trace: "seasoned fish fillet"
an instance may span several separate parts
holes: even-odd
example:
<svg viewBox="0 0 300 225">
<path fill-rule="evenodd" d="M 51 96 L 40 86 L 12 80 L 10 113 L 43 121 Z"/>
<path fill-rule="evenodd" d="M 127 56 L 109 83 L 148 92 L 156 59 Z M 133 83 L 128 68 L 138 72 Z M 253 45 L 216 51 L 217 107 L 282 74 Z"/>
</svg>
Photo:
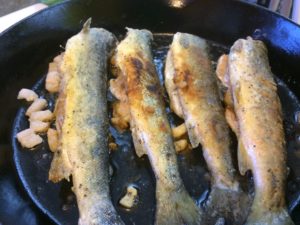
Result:
<svg viewBox="0 0 300 225">
<path fill-rule="evenodd" d="M 250 225 L 283 224 L 281 225 L 293 224 L 286 210 L 285 199 L 285 191 L 287 171 L 286 164 L 286 153 L 280 100 L 277 94 L 277 88 L 269 64 L 267 54 L 267 50 L 263 42 L 248 38 L 247 40 L 241 39 L 235 42 L 230 51 L 228 62 L 228 73 L 231 93 L 233 98 L 234 111 L 236 115 L 238 127 L 239 150 L 239 165 L 241 173 L 244 174 L 247 170 L 251 170 L 253 174 L 255 187 L 255 195 L 250 214 L 245 224 Z"/>
<path fill-rule="evenodd" d="M 118 76 L 125 76 L 126 80 L 125 88 L 126 88 L 130 114 L 130 125 L 136 151 L 139 156 L 147 154 L 149 158 L 156 177 L 156 213 L 155 224 L 173 224 L 171 225 L 182 224 L 196 225 L 200 224 L 200 212 L 193 200 L 188 194 L 180 177 L 175 150 L 170 127 L 167 117 L 165 106 L 162 97 L 161 89 L 152 56 L 150 47 L 150 43 L 153 37 L 149 31 L 145 30 L 140 30 L 128 29 L 127 37 L 118 45 L 114 58 L 114 62 L 118 72 Z"/>
<path fill-rule="evenodd" d="M 90 20 L 88 20 L 80 33 L 68 40 L 65 54 L 63 58 L 62 67 L 63 78 L 61 85 L 61 91 L 58 104 L 61 104 L 56 113 L 57 119 L 57 128 L 60 138 L 60 142 L 59 151 L 64 154 L 68 163 L 68 173 L 72 173 L 73 189 L 76 195 L 80 215 L 79 224 L 84 225 L 97 225 L 124 224 L 117 214 L 112 204 L 109 191 L 109 173 L 108 126 L 108 118 L 106 93 L 107 89 L 107 61 L 115 46 L 116 40 L 114 36 L 109 32 L 103 29 L 97 28 L 90 28 Z"/>
<path fill-rule="evenodd" d="M 165 71 L 165 78 L 166 88 L 171 101 L 177 107 L 173 107 L 176 114 L 182 113 L 191 143 L 194 148 L 201 144 L 203 150 L 203 154 L 212 177 L 212 189 L 207 204 L 209 211 L 213 211 L 210 216 L 220 216 L 229 217 L 228 213 L 232 212 L 234 219 L 240 223 L 246 213 L 240 208 L 244 209 L 248 198 L 241 189 L 237 180 L 236 171 L 233 165 L 230 147 L 231 141 L 229 133 L 229 128 L 226 122 L 223 106 L 222 106 L 217 83 L 208 54 L 207 45 L 206 41 L 194 35 L 182 33 L 176 33 L 167 56 Z"/>
</svg>

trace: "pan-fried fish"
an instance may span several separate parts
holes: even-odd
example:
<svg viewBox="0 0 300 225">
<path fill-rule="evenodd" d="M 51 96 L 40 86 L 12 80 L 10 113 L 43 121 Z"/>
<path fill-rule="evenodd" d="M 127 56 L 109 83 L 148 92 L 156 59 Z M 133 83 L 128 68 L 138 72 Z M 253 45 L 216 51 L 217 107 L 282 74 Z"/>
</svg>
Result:
<svg viewBox="0 0 300 225">
<path fill-rule="evenodd" d="M 171 225 L 182 224 L 196 225 L 200 224 L 200 211 L 193 200 L 188 194 L 180 177 L 175 150 L 170 127 L 167 117 L 166 111 L 162 97 L 161 89 L 152 56 L 150 46 L 150 42 L 153 38 L 151 33 L 146 30 L 140 30 L 128 29 L 127 36 L 118 46 L 113 60 L 117 69 L 119 78 L 125 76 L 126 85 L 125 83 L 130 113 L 130 125 L 136 151 L 139 156 L 147 153 L 156 177 L 156 215 L 155 224 L 173 224 Z"/>
<path fill-rule="evenodd" d="M 230 51 L 228 62 L 228 72 L 230 89 L 233 97 L 233 104 L 238 126 L 238 132 L 239 146 L 238 153 L 240 173 L 244 174 L 247 170 L 251 170 L 253 174 L 255 187 L 255 195 L 249 216 L 246 223 L 248 225 L 267 225 L 265 224 L 282 225 L 293 224 L 286 210 L 285 197 L 286 176 L 287 176 L 285 143 L 280 100 L 277 94 L 277 87 L 270 68 L 267 55 L 267 50 L 263 42 L 249 38 L 245 40 L 241 39 L 235 42 Z"/>
<path fill-rule="evenodd" d="M 64 156 L 68 164 L 69 172 L 63 176 L 72 173 L 73 189 L 76 195 L 80 215 L 79 224 L 85 225 L 98 224 L 96 225 L 124 224 L 119 217 L 116 212 L 111 201 L 109 191 L 109 174 L 108 127 L 108 118 L 106 93 L 107 89 L 107 61 L 116 44 L 116 39 L 111 33 L 103 29 L 97 28 L 90 28 L 90 19 L 85 24 L 81 32 L 68 40 L 65 54 L 63 58 L 62 66 L 63 80 L 61 84 L 61 88 L 60 99 L 57 107 L 62 107 L 57 114 L 57 121 L 60 138 L 60 143 L 59 150 Z"/>
<path fill-rule="evenodd" d="M 57 182 L 62 181 L 60 180 L 65 179 L 69 181 L 69 178 L 71 174 L 72 167 L 67 153 L 67 149 L 66 148 L 62 148 L 62 127 L 64 122 L 65 112 L 66 89 L 66 77 L 61 74 L 61 78 L 59 86 L 59 93 L 58 97 L 56 101 L 55 110 L 54 115 L 55 113 L 55 122 L 56 128 L 58 135 L 58 151 L 55 152 L 52 160 L 51 165 L 49 172 L 49 180 L 56 183 Z"/>
<path fill-rule="evenodd" d="M 167 56 L 165 71 L 165 83 L 167 91 L 171 101 L 171 106 L 174 112 L 179 116 L 183 117 L 187 128 L 190 141 L 194 148 L 201 144 L 203 150 L 203 154 L 212 177 L 212 190 L 207 202 L 207 209 L 210 213 L 212 217 L 223 216 L 228 218 L 232 215 L 228 214 L 232 211 L 234 219 L 240 224 L 247 213 L 242 210 L 247 208 L 247 197 L 241 189 L 236 175 L 236 171 L 233 165 L 230 147 L 231 142 L 229 132 L 229 128 L 226 122 L 216 80 L 208 54 L 207 44 L 205 40 L 190 34 L 180 33 L 176 33 Z"/>
</svg>

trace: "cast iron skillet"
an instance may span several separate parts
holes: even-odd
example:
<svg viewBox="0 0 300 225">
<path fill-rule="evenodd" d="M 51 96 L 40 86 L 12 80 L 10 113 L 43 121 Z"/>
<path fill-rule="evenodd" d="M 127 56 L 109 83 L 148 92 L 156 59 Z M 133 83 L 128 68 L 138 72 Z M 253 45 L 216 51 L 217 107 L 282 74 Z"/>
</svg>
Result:
<svg viewBox="0 0 300 225">
<path fill-rule="evenodd" d="M 69 37 L 79 31 L 83 23 L 88 17 L 93 17 L 93 26 L 103 27 L 117 34 L 124 34 L 126 26 L 136 28 L 146 28 L 155 33 L 174 33 L 178 31 L 192 33 L 213 41 L 229 46 L 238 38 L 250 36 L 263 40 L 269 49 L 269 56 L 273 72 L 284 81 L 298 98 L 300 94 L 299 84 L 300 78 L 300 27 L 287 19 L 258 7 L 235 1 L 221 0 L 213 0 L 189 1 L 186 7 L 182 8 L 172 7 L 171 2 L 165 2 L 161 0 L 108 0 L 77 1 L 67 2 L 45 10 L 21 22 L 0 36 L 0 81 L 1 85 L 0 94 L 0 104 L 3 108 L 0 112 L 0 140 L 7 143 L 12 133 L 12 138 L 16 167 L 21 181 L 31 198 L 45 214 L 58 224 L 77 224 L 78 213 L 73 195 L 69 193 L 70 185 L 64 182 L 57 184 L 53 184 L 47 181 L 47 174 L 50 160 L 47 155 L 43 155 L 43 149 L 33 152 L 21 151 L 13 138 L 19 127 L 11 131 L 12 124 L 19 106 L 16 97 L 18 90 L 23 87 L 32 87 L 42 76 L 47 70 L 47 66 L 53 57 L 62 51 L 60 45 L 64 45 Z M 148 224 L 152 221 L 154 210 L 153 208 L 142 207 L 137 213 L 129 213 L 122 209 L 117 209 L 126 223 Z M 150 205 L 154 205 L 153 181 L 146 184 L 147 196 L 143 201 Z M 122 194 L 122 186 L 118 186 L 118 181 L 113 180 L 112 188 L 113 202 L 117 204 L 118 199 Z M 294 209 L 298 203 L 297 199 L 298 183 L 294 182 L 290 188 L 295 195 L 290 197 L 289 201 Z M 294 174 L 300 166 L 295 159 L 297 151 L 295 146 L 289 156 L 293 169 Z M 292 134 L 289 141 L 296 146 L 296 140 L 299 128 L 292 124 Z M 151 171 L 137 163 L 135 167 L 140 170 L 140 174 L 151 177 Z M 136 173 L 121 173 L 120 176 L 138 180 Z M 130 151 L 133 146 L 125 146 L 123 152 Z M 16 119 L 15 124 L 22 126 L 27 126 Z M 201 157 L 201 153 L 195 153 L 197 157 Z M 147 164 L 147 158 L 141 164 Z M 124 161 L 124 167 L 129 162 Z M 297 174 L 290 175 L 298 178 Z M 120 153 L 117 157 L 123 157 Z M 22 113 L 23 107 L 19 113 Z"/>
</svg>

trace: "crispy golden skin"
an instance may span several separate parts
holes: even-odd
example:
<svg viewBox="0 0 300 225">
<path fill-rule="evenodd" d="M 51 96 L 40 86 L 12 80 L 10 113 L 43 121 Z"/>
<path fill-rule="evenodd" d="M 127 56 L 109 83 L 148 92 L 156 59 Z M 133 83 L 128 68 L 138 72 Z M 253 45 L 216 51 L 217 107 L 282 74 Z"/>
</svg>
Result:
<svg viewBox="0 0 300 225">
<path fill-rule="evenodd" d="M 85 225 L 96 224 L 100 225 L 117 224 L 123 224 L 116 212 L 111 201 L 109 191 L 109 175 L 108 171 L 109 167 L 108 132 L 108 118 L 106 93 L 107 89 L 107 61 L 116 43 L 115 37 L 106 30 L 98 28 L 89 28 L 90 20 L 86 22 L 82 31 L 68 40 L 62 66 L 63 79 L 61 85 L 61 90 L 56 111 L 56 121 L 60 144 L 59 151 L 64 154 L 68 163 L 68 174 L 62 174 L 65 176 L 71 173 L 73 182 L 73 190 L 76 195 L 80 215 L 79 224 Z"/>
<path fill-rule="evenodd" d="M 238 189 L 238 184 L 235 178 L 235 170 L 232 163 L 230 148 L 231 141 L 229 137 L 229 130 L 224 115 L 224 110 L 219 99 L 217 83 L 212 68 L 211 63 L 207 54 L 206 43 L 204 40 L 189 34 L 177 33 L 174 37 L 167 59 L 167 69 L 165 73 L 166 81 L 174 82 L 175 88 L 181 108 L 192 146 L 197 147 L 200 143 L 203 148 L 203 153 L 213 178 L 213 184 L 219 188 Z M 169 96 L 174 96 L 174 91 L 167 88 Z"/>
<path fill-rule="evenodd" d="M 139 156 L 147 153 L 156 177 L 156 216 L 155 223 L 160 225 L 163 224 L 200 224 L 200 211 L 185 189 L 179 174 L 176 155 L 171 131 L 161 93 L 161 89 L 150 49 L 150 42 L 152 38 L 152 34 L 146 30 L 140 30 L 128 29 L 127 37 L 118 45 L 114 58 L 114 62 L 118 72 L 118 76 L 126 76 L 126 88 L 130 114 L 130 125 L 136 151 Z"/>
<path fill-rule="evenodd" d="M 239 165 L 241 173 L 244 174 L 247 170 L 251 170 L 253 174 L 255 186 L 255 195 L 250 214 L 246 224 L 252 225 L 279 224 L 293 224 L 285 208 L 285 188 L 287 171 L 286 166 L 286 153 L 280 100 L 277 94 L 277 88 L 269 64 L 267 54 L 267 50 L 263 42 L 248 38 L 247 40 L 241 39 L 235 42 L 230 51 L 228 63 L 228 73 L 231 93 L 233 97 L 234 110 L 236 115 L 239 133 L 238 135 L 239 143 Z"/>
<path fill-rule="evenodd" d="M 191 143 L 194 148 L 201 144 L 203 150 L 203 154 L 212 177 L 212 190 L 209 198 L 207 202 L 207 207 L 209 211 L 208 216 L 216 215 L 228 218 L 233 216 L 237 224 L 241 224 L 245 217 L 248 201 L 248 197 L 240 188 L 237 180 L 236 171 L 233 165 L 230 146 L 231 142 L 229 131 L 219 93 L 216 76 L 215 76 L 208 53 L 207 44 L 205 40 L 190 34 L 180 33 L 176 33 L 167 56 L 165 75 L 166 88 L 176 114 L 181 113 L 186 125 Z"/>
</svg>

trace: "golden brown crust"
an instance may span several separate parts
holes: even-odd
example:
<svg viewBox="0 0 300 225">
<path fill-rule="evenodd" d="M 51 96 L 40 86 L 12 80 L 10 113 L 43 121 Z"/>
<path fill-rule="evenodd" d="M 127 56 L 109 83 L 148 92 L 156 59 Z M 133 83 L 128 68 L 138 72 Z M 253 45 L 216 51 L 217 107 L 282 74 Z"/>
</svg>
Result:
<svg viewBox="0 0 300 225">
<path fill-rule="evenodd" d="M 241 39 L 236 42 L 231 49 L 229 57 L 229 68 L 230 82 L 234 103 L 234 107 L 239 127 L 239 139 L 243 146 L 246 155 L 242 157 L 245 162 L 252 171 L 254 177 L 255 187 L 255 195 L 250 218 L 263 216 L 269 212 L 280 212 L 285 206 L 286 159 L 285 144 L 280 100 L 277 94 L 277 88 L 275 83 L 269 66 L 266 49 L 264 45 L 261 41 L 255 41 L 250 38 L 246 40 Z"/>
<path fill-rule="evenodd" d="M 114 60 L 120 74 L 117 76 L 122 76 L 126 77 L 126 90 L 130 112 L 130 123 L 135 149 L 138 156 L 147 153 L 156 178 L 156 199 L 157 203 L 156 212 L 156 224 L 190 224 L 192 225 L 200 223 L 199 219 L 200 213 L 198 209 L 193 201 L 186 191 L 181 180 L 178 168 L 176 154 L 172 137 L 171 130 L 167 117 L 165 106 L 163 101 L 161 88 L 153 61 L 150 48 L 150 42 L 152 35 L 149 31 L 129 29 L 127 36 L 118 46 Z"/>
<path fill-rule="evenodd" d="M 167 59 L 167 63 L 173 64 L 173 68 L 174 78 L 174 82 L 176 86 L 190 140 L 193 147 L 197 147 L 200 142 L 203 148 L 203 153 L 213 178 L 213 185 L 217 186 L 221 188 L 226 188 L 236 190 L 238 185 L 235 176 L 235 171 L 232 162 L 230 148 L 229 130 L 225 119 L 224 112 L 219 96 L 216 78 L 213 73 L 212 66 L 207 51 L 207 45 L 204 40 L 190 34 L 177 33 L 174 37 Z M 169 70 L 165 72 L 171 73 Z"/>
</svg>

